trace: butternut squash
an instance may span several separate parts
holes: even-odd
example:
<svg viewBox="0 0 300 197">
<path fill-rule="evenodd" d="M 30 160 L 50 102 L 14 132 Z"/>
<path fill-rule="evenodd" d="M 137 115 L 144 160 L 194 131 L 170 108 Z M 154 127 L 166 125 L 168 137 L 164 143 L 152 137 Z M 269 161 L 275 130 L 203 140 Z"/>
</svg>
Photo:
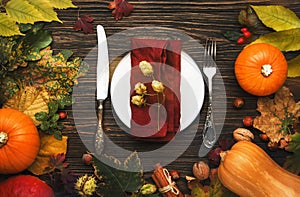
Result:
<svg viewBox="0 0 300 197">
<path fill-rule="evenodd" d="M 218 176 L 222 184 L 230 190 L 240 196 L 245 197 L 251 196 L 256 197 L 272 197 L 276 196 L 285 197 L 292 197 L 300 195 L 300 177 L 284 169 L 280 166 L 262 149 L 254 143 L 247 141 L 238 141 L 229 151 L 221 152 L 221 162 L 218 171 Z"/>
</svg>

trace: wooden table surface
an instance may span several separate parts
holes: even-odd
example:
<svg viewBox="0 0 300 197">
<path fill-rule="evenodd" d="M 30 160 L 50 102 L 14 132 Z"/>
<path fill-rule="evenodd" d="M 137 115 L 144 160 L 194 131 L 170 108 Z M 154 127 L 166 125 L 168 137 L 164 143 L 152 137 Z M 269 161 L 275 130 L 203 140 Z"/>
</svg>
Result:
<svg viewBox="0 0 300 197">
<path fill-rule="evenodd" d="M 111 12 L 107 7 L 109 1 L 95 0 L 73 0 L 74 4 L 81 9 L 58 10 L 58 15 L 64 24 L 54 23 L 47 25 L 53 36 L 52 48 L 56 50 L 69 49 L 73 51 L 75 56 L 86 58 L 97 43 L 95 27 L 98 23 L 103 25 L 109 37 L 126 30 L 137 27 L 154 27 L 172 28 L 190 37 L 202 45 L 207 37 L 215 37 L 217 41 L 217 63 L 220 74 L 220 80 L 224 83 L 225 93 L 221 99 L 225 107 L 219 112 L 224 114 L 224 121 L 221 136 L 231 138 L 233 130 L 238 127 L 242 127 L 242 117 L 246 115 L 256 116 L 256 97 L 247 93 L 240 88 L 234 75 L 234 63 L 237 56 L 243 47 L 235 42 L 227 40 L 222 33 L 229 30 L 234 30 L 238 31 L 241 27 L 237 19 L 240 10 L 246 8 L 249 4 L 256 5 L 283 5 L 290 9 L 300 16 L 300 2 L 293 0 L 249 0 L 245 1 L 235 0 L 170 0 L 166 1 L 156 0 L 128 0 L 134 5 L 134 9 L 130 16 L 117 21 L 112 17 Z M 87 109 L 80 106 L 95 100 L 95 96 L 92 92 L 90 95 L 76 95 L 78 102 L 72 107 L 67 108 L 69 118 L 65 120 L 66 127 L 63 133 L 69 136 L 67 160 L 70 164 L 69 168 L 73 171 L 75 176 L 94 173 L 92 169 L 81 162 L 81 156 L 88 150 L 79 136 L 87 136 L 87 141 L 92 139 L 96 116 L 90 120 L 86 119 L 86 123 L 76 125 L 76 116 L 73 110 L 76 109 L 79 115 Z M 203 106 L 199 115 L 200 119 L 197 123 L 195 137 L 187 148 L 177 159 L 166 166 L 170 170 L 176 169 L 180 172 L 181 176 L 192 175 L 192 167 L 193 163 L 207 158 L 198 156 L 198 151 L 202 142 L 202 133 L 208 100 L 206 95 Z M 153 143 L 146 143 L 137 141 L 129 137 L 116 123 L 111 107 L 111 99 L 108 98 L 104 106 L 104 125 L 106 135 L 116 144 L 128 150 L 146 151 L 160 147 Z M 94 19 L 94 34 L 85 34 L 80 31 L 74 31 L 72 27 L 77 19 L 79 10 L 79 15 L 90 14 Z M 270 154 L 274 160 L 281 165 L 286 155 L 283 150 L 270 151 L 266 149 L 266 144 L 259 139 L 258 132 L 254 131 L 255 137 L 254 142 L 258 144 Z M 294 94 L 296 99 L 300 99 L 300 78 L 289 79 L 285 83 Z M 79 82 L 91 87 L 95 85 L 95 65 L 90 65 L 90 72 Z M 245 98 L 246 104 L 243 109 L 237 110 L 232 107 L 232 102 L 235 97 Z M 185 180 L 182 178 L 177 182 L 184 193 L 188 193 Z M 256 33 L 261 34 L 273 31 L 260 24 Z M 295 57 L 297 53 L 287 53 L 287 59 Z M 145 172 L 145 177 L 150 178 L 151 172 Z M 164 163 L 162 157 L 160 162 Z M 106 151 L 110 148 L 106 146 Z M 189 129 L 195 130 L 195 127 Z"/>
</svg>

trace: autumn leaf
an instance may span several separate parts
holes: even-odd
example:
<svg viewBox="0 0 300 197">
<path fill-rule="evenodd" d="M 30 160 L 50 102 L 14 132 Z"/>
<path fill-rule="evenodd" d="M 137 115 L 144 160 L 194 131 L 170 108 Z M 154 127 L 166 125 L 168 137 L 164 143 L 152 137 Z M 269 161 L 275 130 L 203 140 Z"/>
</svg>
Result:
<svg viewBox="0 0 300 197">
<path fill-rule="evenodd" d="M 300 76 L 300 55 L 298 55 L 298 56 L 288 62 L 288 77 L 296 77 Z"/>
<path fill-rule="evenodd" d="M 293 152 L 292 155 L 287 156 L 285 163 L 284 162 L 283 167 L 293 173 L 298 175 L 300 172 L 300 133 L 295 133 L 295 134 L 291 136 L 291 141 L 289 142 L 288 149 L 291 152 Z"/>
<path fill-rule="evenodd" d="M 283 138 L 288 142 L 291 135 L 290 126 L 298 122 L 298 118 L 300 115 L 300 101 L 296 103 L 294 99 L 293 95 L 287 87 L 283 87 L 275 93 L 274 99 L 266 97 L 260 97 L 257 102 L 257 111 L 260 111 L 260 116 L 255 117 L 253 127 L 267 134 L 271 142 L 279 142 Z"/>
<path fill-rule="evenodd" d="M 73 29 L 77 31 L 82 30 L 83 30 L 83 32 L 87 34 L 89 33 L 93 33 L 93 25 L 91 24 L 94 20 L 90 15 L 86 14 L 81 17 L 79 18 L 78 19 L 74 26 L 73 25 Z"/>
<path fill-rule="evenodd" d="M 20 23 L 28 24 L 27 23 L 33 24 L 34 22 L 41 21 L 44 19 L 41 13 L 32 5 L 27 1 L 21 0 L 11 0 L 6 4 L 5 8 L 8 15 L 8 16 L 17 21 Z"/>
<path fill-rule="evenodd" d="M 133 5 L 129 3 L 125 0 L 114 0 L 108 4 L 108 8 L 111 9 L 113 9 L 112 14 L 114 16 L 115 20 L 119 20 L 123 18 L 123 16 L 129 16 L 131 13 L 133 9 Z"/>
<path fill-rule="evenodd" d="M 117 196 L 125 196 L 126 192 L 135 192 L 143 185 L 143 181 L 142 166 L 139 158 L 137 152 L 134 152 L 128 156 L 123 163 L 115 157 L 111 156 L 103 155 L 100 161 L 94 157 L 93 166 L 95 170 L 95 174 L 98 179 L 105 182 L 105 184 L 99 184 L 97 188 L 99 194 L 104 197 Z"/>
<path fill-rule="evenodd" d="M 3 108 L 12 108 L 20 111 L 31 117 L 35 124 L 35 125 L 39 125 L 40 121 L 36 120 L 35 115 L 36 113 L 40 112 L 44 112 L 48 113 L 48 108 L 49 96 L 48 92 L 44 89 L 37 89 L 34 87 L 30 86 L 26 86 L 25 88 L 21 90 L 17 93 L 10 99 L 5 102 L 7 103 L 4 103 Z"/>
<path fill-rule="evenodd" d="M 256 13 L 261 21 L 262 21 L 262 23 L 276 31 L 280 31 L 298 28 L 300 28 L 300 20 L 294 12 L 289 9 L 282 6 L 275 5 L 267 6 L 253 6 L 252 4 L 251 8 L 253 8 Z"/>
<path fill-rule="evenodd" d="M 45 134 L 41 132 L 40 135 L 41 144 L 39 152 L 34 162 L 28 169 L 31 172 L 36 175 L 40 175 L 51 172 L 49 170 L 45 172 L 45 169 L 55 169 L 53 168 L 49 168 L 49 167 L 51 156 L 61 154 L 66 154 L 67 150 L 67 141 L 68 137 L 67 136 L 63 136 L 61 141 L 57 139 L 52 135 Z"/>
<path fill-rule="evenodd" d="M 63 22 L 57 17 L 57 13 L 53 10 L 53 8 L 48 0 L 38 0 L 40 1 L 32 0 L 28 0 L 29 3 L 35 7 L 35 9 L 39 11 L 39 13 L 41 13 L 43 17 L 43 21 L 48 22 L 55 21 L 57 21 L 61 23 Z"/>
<path fill-rule="evenodd" d="M 278 48 L 279 50 L 288 52 L 289 51 L 296 51 L 300 49 L 300 28 L 295 28 L 297 29 L 293 29 L 275 32 L 270 33 L 262 35 L 258 39 L 251 43 L 249 44 L 260 43 L 267 43 L 272 45 Z"/>
<path fill-rule="evenodd" d="M 2 32 L 2 36 L 6 36 L 19 35 L 23 35 L 20 31 L 18 25 L 17 25 L 15 20 L 11 19 L 10 17 L 3 13 L 0 13 L 0 32 Z"/>
<path fill-rule="evenodd" d="M 78 7 L 76 6 L 72 3 L 72 0 L 51 0 L 51 3 L 54 8 L 61 9 L 74 8 Z"/>
</svg>

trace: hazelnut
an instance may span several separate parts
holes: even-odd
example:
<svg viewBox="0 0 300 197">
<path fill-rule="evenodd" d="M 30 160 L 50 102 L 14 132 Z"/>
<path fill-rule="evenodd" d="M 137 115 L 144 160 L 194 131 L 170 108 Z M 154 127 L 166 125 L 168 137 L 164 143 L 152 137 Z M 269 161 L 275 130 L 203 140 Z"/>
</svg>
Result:
<svg viewBox="0 0 300 197">
<path fill-rule="evenodd" d="M 242 98 L 235 98 L 233 102 L 233 106 L 237 109 L 239 109 L 243 107 L 245 102 L 244 103 L 244 99 Z"/>
<path fill-rule="evenodd" d="M 200 161 L 196 163 L 194 163 L 193 168 L 193 174 L 196 178 L 200 180 L 204 180 L 208 178 L 210 174 L 210 169 L 207 163 L 203 162 L 204 161 Z"/>
<path fill-rule="evenodd" d="M 250 130 L 243 128 L 238 128 L 233 131 L 233 136 L 236 141 L 243 141 L 241 140 L 252 141 L 254 139 L 254 135 L 253 134 Z"/>
<path fill-rule="evenodd" d="M 85 165 L 89 165 L 93 162 L 93 158 L 91 154 L 87 153 L 86 153 L 82 155 L 82 161 Z"/>
</svg>

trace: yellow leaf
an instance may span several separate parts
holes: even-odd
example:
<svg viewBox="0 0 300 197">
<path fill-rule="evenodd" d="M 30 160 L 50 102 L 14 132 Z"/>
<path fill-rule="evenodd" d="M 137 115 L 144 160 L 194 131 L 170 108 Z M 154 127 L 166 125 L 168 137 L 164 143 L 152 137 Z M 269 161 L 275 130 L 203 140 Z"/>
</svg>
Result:
<svg viewBox="0 0 300 197">
<path fill-rule="evenodd" d="M 276 32 L 269 33 L 261 36 L 258 39 L 251 43 L 249 44 L 260 43 L 268 43 L 278 48 L 279 50 L 284 51 L 296 51 L 300 49 L 300 28 L 296 28 L 298 29 L 293 29 Z"/>
<path fill-rule="evenodd" d="M 44 19 L 43 21 L 47 22 L 56 21 L 61 22 L 57 16 L 57 14 L 53 9 L 53 8 L 50 3 L 49 0 L 38 0 L 40 1 L 33 0 L 29 0 L 27 1 L 36 8 L 42 15 Z"/>
<path fill-rule="evenodd" d="M 35 115 L 36 113 L 44 111 L 44 112 L 48 113 L 48 109 L 49 95 L 47 91 L 43 89 L 44 90 L 37 90 L 36 88 L 29 86 L 27 86 L 14 95 L 11 99 L 7 100 L 5 104 L 4 103 L 3 108 L 12 108 L 20 111 L 31 117 L 35 124 L 35 125 L 39 125 L 41 123 L 35 119 Z"/>
<path fill-rule="evenodd" d="M 23 0 L 11 0 L 6 4 L 5 8 L 8 15 L 13 19 L 21 23 L 27 24 L 28 23 L 32 24 L 35 22 L 39 21 L 43 21 L 44 19 L 40 12 L 32 5 L 27 2 L 29 1 Z"/>
<path fill-rule="evenodd" d="M 10 36 L 19 35 L 23 35 L 20 31 L 18 25 L 17 27 L 16 21 L 12 19 L 5 14 L 4 13 L 0 13 L 0 36 Z"/>
<path fill-rule="evenodd" d="M 258 16 L 262 23 L 276 31 L 288 30 L 289 29 L 300 28 L 300 20 L 294 12 L 289 9 L 282 6 L 273 5 L 269 6 L 253 6 L 252 4 L 251 8 L 252 7 Z"/>
<path fill-rule="evenodd" d="M 72 3 L 72 0 L 51 0 L 51 3 L 54 8 L 61 9 L 74 8 L 78 7 L 76 6 Z"/>
<path fill-rule="evenodd" d="M 297 57 L 293 59 L 288 62 L 288 77 L 299 77 L 300 75 L 300 55 L 297 56 Z"/>
<path fill-rule="evenodd" d="M 50 156 L 52 155 L 56 155 L 62 153 L 66 154 L 67 150 L 67 141 L 68 137 L 66 136 L 62 136 L 62 140 L 60 140 L 56 139 L 53 135 L 49 135 L 44 133 L 40 133 L 40 136 L 41 144 L 39 152 L 34 162 L 28 169 L 31 172 L 36 175 L 41 175 L 46 173 L 45 168 L 49 166 Z"/>
</svg>

